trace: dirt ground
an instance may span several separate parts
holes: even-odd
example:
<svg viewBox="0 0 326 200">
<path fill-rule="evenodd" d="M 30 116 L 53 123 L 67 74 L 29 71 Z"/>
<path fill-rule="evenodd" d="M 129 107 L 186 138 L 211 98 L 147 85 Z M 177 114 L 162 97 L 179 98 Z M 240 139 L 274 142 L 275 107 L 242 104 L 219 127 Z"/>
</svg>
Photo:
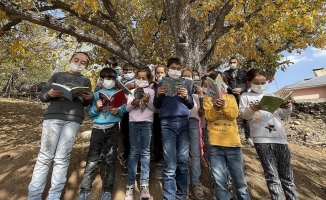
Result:
<svg viewBox="0 0 326 200">
<path fill-rule="evenodd" d="M 28 187 L 40 145 L 42 115 L 46 106 L 34 100 L 23 100 L 0 98 L 0 200 L 20 200 L 27 199 Z M 294 171 L 295 182 L 297 189 L 299 199 L 326 199 L 326 148 L 320 148 L 316 149 L 296 143 L 289 143 L 292 154 L 292 163 Z M 76 199 L 79 193 L 79 189 L 82 179 L 89 142 L 77 137 L 72 153 L 70 163 L 66 184 L 61 199 L 67 200 Z M 266 199 L 270 198 L 264 178 L 262 169 L 257 155 L 255 149 L 244 145 L 243 152 L 246 171 L 246 176 L 251 197 L 258 200 Z M 114 200 L 123 200 L 126 182 L 126 177 L 119 176 L 123 167 L 117 161 L 116 179 L 114 193 Z M 154 175 L 154 163 L 151 163 L 150 184 L 151 199 L 162 199 L 162 182 L 156 179 Z M 208 168 L 203 168 L 202 171 L 201 181 L 205 189 L 205 195 L 207 200 L 214 199 L 212 196 L 212 182 Z M 101 176 L 104 168 L 100 168 L 97 176 L 94 182 L 90 199 L 100 199 L 101 193 Z M 87 118 L 81 128 L 81 132 L 90 129 L 92 122 Z M 50 178 L 49 176 L 44 190 L 47 191 L 50 185 Z M 135 199 L 139 199 L 139 191 L 136 189 Z M 191 192 L 188 199 L 195 199 Z M 44 193 L 44 200 L 46 197 L 46 193 Z"/>
</svg>

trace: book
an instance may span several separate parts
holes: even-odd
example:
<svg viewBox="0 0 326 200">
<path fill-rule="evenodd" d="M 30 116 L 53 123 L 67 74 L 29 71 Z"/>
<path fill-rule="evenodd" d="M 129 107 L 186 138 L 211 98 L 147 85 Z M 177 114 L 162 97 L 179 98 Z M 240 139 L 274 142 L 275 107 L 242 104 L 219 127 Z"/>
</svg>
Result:
<svg viewBox="0 0 326 200">
<path fill-rule="evenodd" d="M 144 89 L 140 87 L 138 89 L 137 87 L 134 91 L 134 95 L 135 99 L 139 99 L 138 100 L 142 99 L 144 93 Z"/>
<path fill-rule="evenodd" d="M 193 80 L 193 87 L 190 89 L 192 89 L 192 93 L 195 94 L 197 93 L 197 87 L 201 88 L 202 82 L 202 80 Z"/>
<path fill-rule="evenodd" d="M 174 96 L 176 91 L 181 88 L 185 86 L 186 83 L 184 78 L 183 78 L 176 80 L 166 77 L 162 77 L 162 81 L 161 81 L 163 88 L 164 86 L 167 90 L 166 95 L 169 96 L 173 97 Z"/>
<path fill-rule="evenodd" d="M 291 100 L 292 91 L 284 97 L 270 96 L 263 96 L 259 103 L 261 106 L 261 110 L 263 110 L 267 111 L 271 113 L 273 113 L 281 106 Z"/>
<path fill-rule="evenodd" d="M 64 85 L 57 83 L 52 83 L 52 89 L 55 90 L 59 90 L 63 92 L 63 93 L 61 97 L 64 98 L 69 99 L 67 100 L 73 101 L 74 98 L 78 96 L 78 93 L 83 92 L 88 92 L 90 91 L 89 87 L 83 86 L 74 86 Z"/>
<path fill-rule="evenodd" d="M 124 104 L 126 104 L 127 100 L 126 98 L 123 90 L 119 90 L 110 96 L 107 95 L 101 92 L 98 92 L 99 96 L 99 98 L 102 102 L 103 106 L 101 109 L 105 111 L 107 111 L 113 108 L 117 108 L 123 105 Z"/>
<path fill-rule="evenodd" d="M 123 92 L 127 94 L 131 94 L 131 92 L 120 80 L 116 79 L 115 83 L 116 81 L 116 88 L 120 89 L 118 90 L 123 90 Z"/>
<path fill-rule="evenodd" d="M 209 77 L 206 78 L 207 82 L 207 95 L 211 97 L 222 98 L 223 98 L 223 96 L 227 94 L 227 87 L 228 87 L 226 83 L 224 83 L 223 79 L 219 73 L 218 75 L 215 80 L 214 80 Z"/>
</svg>

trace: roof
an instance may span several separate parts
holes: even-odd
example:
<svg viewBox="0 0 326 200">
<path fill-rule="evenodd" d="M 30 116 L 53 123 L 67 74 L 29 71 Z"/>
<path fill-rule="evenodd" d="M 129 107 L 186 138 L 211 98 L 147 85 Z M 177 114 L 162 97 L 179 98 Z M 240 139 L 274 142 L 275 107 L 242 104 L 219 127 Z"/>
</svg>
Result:
<svg viewBox="0 0 326 200">
<path fill-rule="evenodd" d="M 291 86 L 287 87 L 286 90 L 300 89 L 307 88 L 323 86 L 326 86 L 326 74 L 318 77 L 315 77 L 306 81 L 300 82 Z"/>
</svg>

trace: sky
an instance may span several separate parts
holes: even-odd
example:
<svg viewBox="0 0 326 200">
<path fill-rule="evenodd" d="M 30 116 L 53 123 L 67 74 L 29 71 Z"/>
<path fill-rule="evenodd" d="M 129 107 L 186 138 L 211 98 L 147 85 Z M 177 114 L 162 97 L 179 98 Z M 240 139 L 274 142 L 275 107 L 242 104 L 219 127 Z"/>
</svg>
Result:
<svg viewBox="0 0 326 200">
<path fill-rule="evenodd" d="M 277 91 L 283 87 L 292 84 L 302 81 L 307 78 L 311 78 L 315 77 L 314 72 L 313 74 L 313 69 L 320 68 L 326 68 L 326 50 L 322 50 L 313 48 L 314 47 L 310 47 L 305 50 L 300 53 L 302 54 L 297 54 L 295 51 L 290 54 L 285 52 L 283 60 L 287 59 L 294 63 L 288 66 L 285 71 L 279 70 L 276 73 L 274 77 L 276 79 L 271 83 L 266 83 L 267 87 L 266 92 L 270 92 L 272 93 Z"/>
</svg>

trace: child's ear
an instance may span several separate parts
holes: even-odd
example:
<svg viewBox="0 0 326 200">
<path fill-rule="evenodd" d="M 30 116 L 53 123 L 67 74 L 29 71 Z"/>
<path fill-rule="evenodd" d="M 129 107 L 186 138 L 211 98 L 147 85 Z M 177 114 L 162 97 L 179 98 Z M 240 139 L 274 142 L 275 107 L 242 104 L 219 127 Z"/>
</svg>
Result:
<svg viewBox="0 0 326 200">
<path fill-rule="evenodd" d="M 105 79 L 101 78 L 99 80 L 102 84 L 104 80 Z"/>
<path fill-rule="evenodd" d="M 250 88 L 251 88 L 251 84 L 248 80 L 247 82 L 247 86 Z"/>
</svg>

